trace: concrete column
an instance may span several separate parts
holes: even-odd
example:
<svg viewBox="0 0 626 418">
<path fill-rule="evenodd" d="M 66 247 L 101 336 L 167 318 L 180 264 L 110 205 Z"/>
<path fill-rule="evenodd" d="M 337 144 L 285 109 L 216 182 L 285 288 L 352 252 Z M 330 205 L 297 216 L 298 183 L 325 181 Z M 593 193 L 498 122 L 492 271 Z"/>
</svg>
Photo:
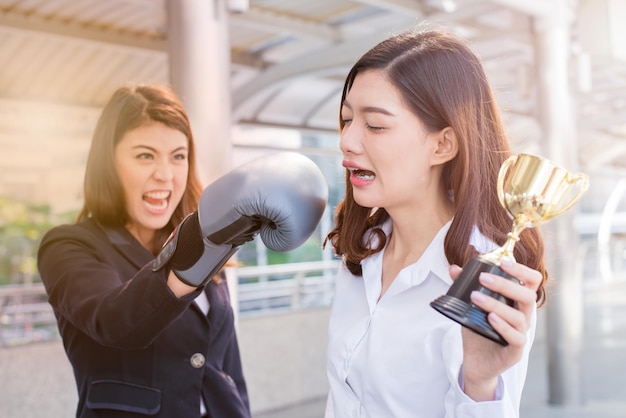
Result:
<svg viewBox="0 0 626 418">
<path fill-rule="evenodd" d="M 167 0 L 169 69 L 171 84 L 182 100 L 188 112 L 196 145 L 200 177 L 205 185 L 231 168 L 231 104 L 230 81 L 230 49 L 228 33 L 228 10 L 225 0 Z"/>
<path fill-rule="evenodd" d="M 549 403 L 561 405 L 574 405 L 582 402 L 581 387 L 581 351 L 583 331 L 583 297 L 582 274 L 575 261 L 579 256 L 578 233 L 574 228 L 573 219 L 577 211 L 576 207 L 542 226 L 547 248 L 547 265 L 551 279 L 546 307 L 547 327 Z M 538 116 L 543 132 L 543 154 L 549 159 L 572 172 L 577 172 L 578 160 L 577 134 L 573 95 L 571 90 L 569 65 L 571 41 L 569 28 L 573 13 L 565 0 L 553 0 L 554 9 L 552 13 L 534 19 L 535 51 L 538 92 Z"/>
</svg>

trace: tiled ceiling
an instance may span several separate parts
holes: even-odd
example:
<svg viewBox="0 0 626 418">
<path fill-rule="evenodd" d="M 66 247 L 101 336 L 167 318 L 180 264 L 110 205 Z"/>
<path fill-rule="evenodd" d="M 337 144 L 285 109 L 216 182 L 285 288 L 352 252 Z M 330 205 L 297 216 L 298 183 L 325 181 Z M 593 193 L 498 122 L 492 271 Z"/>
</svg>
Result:
<svg viewBox="0 0 626 418">
<path fill-rule="evenodd" d="M 505 112 L 505 120 L 514 147 L 521 149 L 536 147 L 542 138 L 538 121 L 533 16 L 547 13 L 549 3 L 542 0 L 314 0 L 250 0 L 246 12 L 228 14 L 231 54 L 231 85 L 234 122 L 243 125 L 283 127 L 328 132 L 336 130 L 338 102 L 343 80 L 351 64 L 363 52 L 389 34 L 409 28 L 423 20 L 440 23 L 468 38 L 483 60 Z M 100 109 L 115 88 L 129 81 L 168 82 L 167 20 L 165 0 L 0 0 L 0 150 L 0 194 L 22 199 L 46 201 L 51 199 L 75 201 L 79 198 L 84 163 L 91 133 Z M 564 0 L 574 17 L 572 21 L 572 71 L 581 165 L 590 171 L 602 167 L 626 170 L 626 65 L 618 53 L 591 54 L 591 65 L 586 67 L 577 48 L 602 39 L 599 28 L 610 26 L 610 14 L 587 11 L 608 9 L 615 0 Z M 601 18 L 609 19 L 603 27 Z"/>
</svg>

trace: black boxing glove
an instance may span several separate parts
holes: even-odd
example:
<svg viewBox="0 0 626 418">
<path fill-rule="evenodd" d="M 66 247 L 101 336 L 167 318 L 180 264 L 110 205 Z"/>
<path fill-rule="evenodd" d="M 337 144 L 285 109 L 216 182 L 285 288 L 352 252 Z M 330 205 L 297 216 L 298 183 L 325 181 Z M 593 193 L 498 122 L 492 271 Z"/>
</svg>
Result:
<svg viewBox="0 0 626 418">
<path fill-rule="evenodd" d="M 232 170 L 205 188 L 200 199 L 198 210 L 187 216 L 178 226 L 155 259 L 153 266 L 154 271 L 170 268 L 180 280 L 191 286 L 202 286 L 217 273 L 242 244 L 253 239 L 258 234 L 269 249 L 282 252 L 294 249 L 306 241 L 315 230 L 323 214 L 328 196 L 328 187 L 320 170 L 311 160 L 300 154 L 292 152 L 283 152 L 258 158 Z"/>
</svg>

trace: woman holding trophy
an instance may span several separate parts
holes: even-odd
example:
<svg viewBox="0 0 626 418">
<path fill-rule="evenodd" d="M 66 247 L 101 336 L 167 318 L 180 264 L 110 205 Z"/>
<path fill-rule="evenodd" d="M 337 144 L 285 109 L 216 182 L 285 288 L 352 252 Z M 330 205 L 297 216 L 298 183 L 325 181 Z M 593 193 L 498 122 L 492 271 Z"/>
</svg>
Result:
<svg viewBox="0 0 626 418">
<path fill-rule="evenodd" d="M 438 313 L 429 303 L 448 290 L 462 269 L 475 255 L 491 251 L 504 244 L 511 229 L 511 218 L 500 202 L 496 188 L 499 170 L 511 153 L 495 98 L 480 61 L 464 41 L 444 31 L 421 30 L 390 37 L 363 55 L 352 68 L 345 82 L 340 109 L 341 148 L 346 175 L 346 196 L 336 210 L 336 224 L 326 240 L 343 259 L 336 281 L 335 297 L 330 320 L 327 370 L 330 388 L 325 417 L 455 417 L 498 418 L 519 416 L 519 406 L 536 325 L 536 307 L 544 302 L 546 277 L 543 241 L 537 229 L 527 229 L 519 238 L 512 257 L 502 259 L 499 267 L 509 278 L 487 272 L 476 275 L 487 292 L 471 291 L 471 304 L 485 312 L 487 322 L 504 341 L 497 343 Z M 507 298 L 510 304 L 490 295 L 490 291 Z"/>
</svg>

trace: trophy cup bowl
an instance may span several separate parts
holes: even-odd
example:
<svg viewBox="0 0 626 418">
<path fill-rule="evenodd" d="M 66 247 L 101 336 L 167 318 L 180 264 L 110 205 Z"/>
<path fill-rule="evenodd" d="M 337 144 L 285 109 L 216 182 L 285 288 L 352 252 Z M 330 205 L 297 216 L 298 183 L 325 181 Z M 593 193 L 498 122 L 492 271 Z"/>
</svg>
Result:
<svg viewBox="0 0 626 418">
<path fill-rule="evenodd" d="M 499 335 L 487 321 L 487 313 L 472 303 L 470 297 L 471 291 L 479 291 L 513 307 L 513 301 L 482 286 L 479 281 L 479 273 L 486 272 L 498 275 L 519 283 L 517 280 L 500 269 L 500 262 L 504 260 L 515 261 L 513 254 L 514 245 L 519 239 L 519 235 L 524 229 L 538 226 L 563 213 L 577 203 L 588 188 L 588 176 L 582 173 L 572 174 L 566 170 L 541 157 L 529 154 L 518 154 L 510 157 L 503 163 L 498 175 L 497 184 L 497 192 L 501 204 L 513 219 L 512 231 L 508 233 L 507 240 L 503 246 L 491 252 L 474 257 L 464 266 L 461 274 L 453 283 L 446 294 L 434 300 L 430 305 L 445 316 L 489 339 L 504 346 L 508 343 Z"/>
</svg>

